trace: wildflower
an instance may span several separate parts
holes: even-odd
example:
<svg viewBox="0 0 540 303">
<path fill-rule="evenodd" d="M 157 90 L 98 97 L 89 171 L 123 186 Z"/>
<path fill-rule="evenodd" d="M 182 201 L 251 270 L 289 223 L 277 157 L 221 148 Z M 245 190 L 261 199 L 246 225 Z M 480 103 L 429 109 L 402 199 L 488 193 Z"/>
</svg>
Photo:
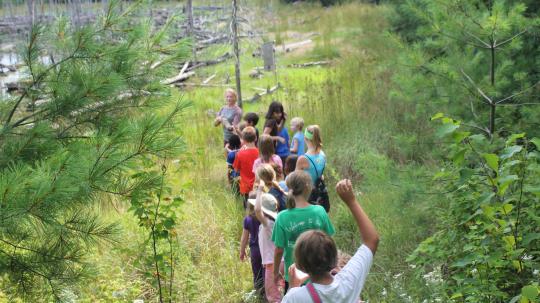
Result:
<svg viewBox="0 0 540 303">
<path fill-rule="evenodd" d="M 414 264 L 409 264 L 409 267 L 412 269 L 416 269 L 416 265 Z"/>
<path fill-rule="evenodd" d="M 394 279 L 397 279 L 401 277 L 402 275 L 402 273 L 397 273 L 399 274 L 395 274 L 394 277 L 393 275 Z"/>
<path fill-rule="evenodd" d="M 540 274 L 540 270 L 539 269 L 535 269 L 535 271 L 534 269 L 532 273 L 533 275 L 534 276 L 539 276 Z"/>
<path fill-rule="evenodd" d="M 387 292 L 386 288 L 383 288 L 382 292 L 381 293 L 382 296 L 385 297 L 387 296 Z"/>
<path fill-rule="evenodd" d="M 525 254 L 522 259 L 522 260 L 527 261 L 531 260 L 532 259 L 532 255 L 529 255 Z"/>
</svg>

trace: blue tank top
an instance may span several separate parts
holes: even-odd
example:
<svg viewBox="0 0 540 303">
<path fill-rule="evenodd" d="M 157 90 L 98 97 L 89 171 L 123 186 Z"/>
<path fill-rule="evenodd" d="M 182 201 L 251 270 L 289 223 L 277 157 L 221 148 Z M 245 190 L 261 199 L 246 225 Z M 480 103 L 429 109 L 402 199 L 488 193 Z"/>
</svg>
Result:
<svg viewBox="0 0 540 303">
<path fill-rule="evenodd" d="M 305 172 L 309 173 L 312 179 L 314 186 L 318 176 L 320 178 L 324 170 L 326 163 L 326 157 L 323 151 L 321 149 L 320 153 L 315 155 L 305 154 L 303 155 L 306 157 L 309 164 L 309 168 Z"/>
<path fill-rule="evenodd" d="M 298 132 L 294 134 L 293 139 L 296 139 L 298 144 L 297 155 L 299 157 L 305 154 L 305 144 L 304 135 L 302 132 Z"/>
</svg>

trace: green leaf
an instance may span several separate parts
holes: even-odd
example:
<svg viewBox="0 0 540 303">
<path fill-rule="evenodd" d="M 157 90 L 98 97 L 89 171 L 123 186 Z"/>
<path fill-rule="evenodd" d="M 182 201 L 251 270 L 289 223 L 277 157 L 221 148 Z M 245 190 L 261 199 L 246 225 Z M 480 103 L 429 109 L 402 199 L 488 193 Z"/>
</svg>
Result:
<svg viewBox="0 0 540 303">
<path fill-rule="evenodd" d="M 467 150 L 466 149 L 462 149 L 460 150 L 454 154 L 453 159 L 454 165 L 459 166 L 463 163 L 465 154 Z"/>
<path fill-rule="evenodd" d="M 518 295 L 514 297 L 508 302 L 510 303 L 514 303 L 518 302 L 518 301 L 521 297 L 521 295 Z"/>
<path fill-rule="evenodd" d="M 504 214 L 508 214 L 512 211 L 513 207 L 513 205 L 509 203 L 502 205 L 502 210 Z"/>
<path fill-rule="evenodd" d="M 455 143 L 461 143 L 465 138 L 469 137 L 470 133 L 471 132 L 454 132 L 452 136 L 453 138 Z"/>
<path fill-rule="evenodd" d="M 440 112 L 431 117 L 432 122 L 433 121 L 444 117 L 444 114 Z"/>
<path fill-rule="evenodd" d="M 452 133 L 459 128 L 459 125 L 458 125 L 451 123 L 446 123 L 439 127 L 436 132 L 436 136 L 440 138 Z"/>
<path fill-rule="evenodd" d="M 460 175 L 460 182 L 463 183 L 467 182 L 474 173 L 475 171 L 472 169 L 468 168 L 464 168 L 459 171 Z"/>
<path fill-rule="evenodd" d="M 535 145 L 538 150 L 540 150 L 540 138 L 536 138 L 536 137 L 530 140 L 534 145 Z"/>
<path fill-rule="evenodd" d="M 497 155 L 493 154 L 484 154 L 483 156 L 486 161 L 487 165 L 493 170 L 497 172 L 498 171 L 499 163 L 499 159 Z"/>
<path fill-rule="evenodd" d="M 519 180 L 519 177 L 516 175 L 508 175 L 503 177 L 498 180 L 499 184 L 498 194 L 502 197 L 505 193 L 508 187 L 515 181 Z"/>
<path fill-rule="evenodd" d="M 527 285 L 522 288 L 522 295 L 532 301 L 533 300 L 535 300 L 538 295 L 538 287 L 533 285 Z"/>
<path fill-rule="evenodd" d="M 515 154 L 519 152 L 523 149 L 522 146 L 516 145 L 505 148 L 504 150 L 503 150 L 500 156 L 501 159 L 506 159 L 510 158 Z"/>
<path fill-rule="evenodd" d="M 523 138 L 525 137 L 525 133 L 521 133 L 519 134 L 514 134 L 509 137 L 506 142 L 506 146 L 507 145 L 513 144 L 517 139 Z"/>
</svg>

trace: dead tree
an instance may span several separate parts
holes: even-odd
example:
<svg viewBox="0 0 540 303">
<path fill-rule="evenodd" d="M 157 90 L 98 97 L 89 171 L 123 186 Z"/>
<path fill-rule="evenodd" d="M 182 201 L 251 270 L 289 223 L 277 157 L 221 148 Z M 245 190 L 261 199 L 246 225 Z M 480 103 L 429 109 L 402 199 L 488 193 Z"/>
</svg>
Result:
<svg viewBox="0 0 540 303">
<path fill-rule="evenodd" d="M 237 0 L 233 0 L 232 5 L 232 22 L 233 42 L 233 46 L 235 58 L 235 69 L 236 87 L 238 99 L 238 103 L 239 107 L 242 107 L 241 83 L 240 78 L 240 54 L 239 47 L 238 28 L 237 15 L 238 5 Z"/>
</svg>

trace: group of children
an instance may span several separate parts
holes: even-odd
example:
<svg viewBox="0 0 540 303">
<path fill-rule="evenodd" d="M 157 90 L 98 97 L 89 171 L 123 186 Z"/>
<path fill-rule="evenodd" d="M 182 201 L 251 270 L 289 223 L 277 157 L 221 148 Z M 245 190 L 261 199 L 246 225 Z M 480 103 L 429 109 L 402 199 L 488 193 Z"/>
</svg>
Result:
<svg viewBox="0 0 540 303">
<path fill-rule="evenodd" d="M 319 127 L 315 124 L 304 128 L 303 118 L 294 117 L 290 124 L 293 134 L 291 142 L 286 124 L 287 117 L 280 102 L 271 102 L 261 135 L 256 128 L 260 117 L 255 113 L 247 113 L 241 122 L 242 112 L 236 109 L 236 95 L 233 90 L 226 90 L 227 104 L 216 117 L 216 125 L 224 124 L 224 142 L 227 154 L 228 176 L 233 189 L 241 195 L 248 215 L 244 218 L 240 249 L 240 259 L 245 261 L 248 244 L 253 274 L 254 287 L 270 302 L 357 302 L 378 244 L 378 235 L 373 225 L 356 200 L 350 180 L 341 180 L 336 187 L 337 193 L 350 209 L 360 230 L 364 243 L 346 265 L 338 266 L 338 252 L 332 237 L 335 231 L 328 215 L 329 205 L 323 207 L 312 200 L 312 189 L 322 180 L 327 158 L 322 150 L 322 141 Z M 234 113 L 226 116 L 220 113 Z"/>
</svg>

